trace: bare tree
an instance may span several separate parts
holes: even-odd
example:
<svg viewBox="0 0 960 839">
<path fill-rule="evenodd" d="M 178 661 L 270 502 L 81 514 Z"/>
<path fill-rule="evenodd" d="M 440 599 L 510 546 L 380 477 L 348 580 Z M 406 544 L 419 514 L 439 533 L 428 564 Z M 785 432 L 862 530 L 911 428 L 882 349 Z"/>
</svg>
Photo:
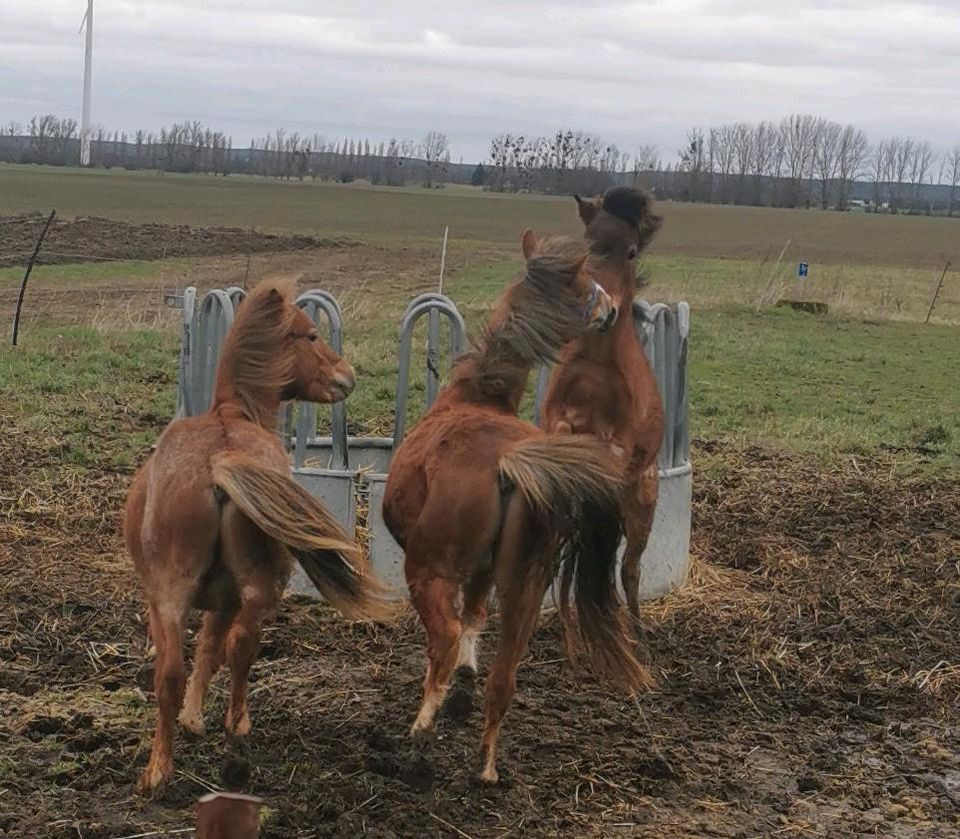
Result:
<svg viewBox="0 0 960 839">
<path fill-rule="evenodd" d="M 929 142 L 924 141 L 915 145 L 913 149 L 913 154 L 910 165 L 910 179 L 912 187 L 912 204 L 915 209 L 921 202 L 922 187 L 926 182 L 932 168 L 935 157 L 933 150 Z M 930 209 L 927 204 L 928 215 Z"/>
<path fill-rule="evenodd" d="M 904 202 L 905 183 L 907 183 L 910 164 L 913 157 L 914 141 L 909 138 L 894 137 L 889 140 L 887 146 L 887 172 L 890 183 L 896 187 L 892 195 L 891 212 L 896 213 L 900 211 Z"/>
<path fill-rule="evenodd" d="M 448 153 L 449 145 L 447 137 L 444 133 L 436 131 L 430 131 L 422 140 L 419 147 L 421 155 L 426 162 L 426 187 L 432 187 L 435 175 L 440 174 L 444 158 Z"/>
<path fill-rule="evenodd" d="M 869 151 L 869 142 L 865 133 L 851 125 L 847 125 L 843 130 L 838 143 L 836 172 L 837 178 L 837 201 L 836 206 L 838 210 L 845 210 L 848 202 L 853 182 L 862 174 Z"/>
<path fill-rule="evenodd" d="M 830 192 L 838 170 L 841 136 L 843 130 L 839 124 L 832 122 L 824 122 L 818 129 L 814 160 L 817 177 L 819 178 L 821 190 L 821 206 L 824 211 L 829 208 Z"/>
<path fill-rule="evenodd" d="M 716 131 L 714 141 L 714 161 L 719 178 L 718 189 L 719 200 L 723 203 L 727 203 L 731 200 L 730 195 L 730 180 L 737 154 L 737 131 L 734 125 L 724 124 Z"/>
<path fill-rule="evenodd" d="M 737 123 L 734 127 L 733 146 L 736 163 L 736 190 L 733 202 L 738 205 L 744 203 L 744 194 L 746 181 L 754 154 L 754 131 L 751 125 L 744 123 Z"/>
<path fill-rule="evenodd" d="M 957 204 L 957 194 L 960 187 L 960 144 L 956 144 L 946 155 L 947 167 L 947 176 L 950 187 L 948 206 L 948 217 L 953 217 Z"/>
<path fill-rule="evenodd" d="M 873 156 L 871 169 L 872 173 L 874 197 L 874 202 L 877 209 L 879 209 L 883 202 L 883 187 L 888 175 L 890 152 L 886 141 L 881 140 L 875 148 Z"/>
<path fill-rule="evenodd" d="M 633 155 L 633 175 L 634 185 L 649 189 L 653 188 L 653 176 L 662 166 L 657 148 L 652 145 L 644 145 Z"/>
<path fill-rule="evenodd" d="M 789 193 L 787 197 L 787 205 L 793 207 L 799 203 L 804 178 L 808 176 L 813 162 L 817 130 L 817 119 L 810 115 L 793 114 L 781 121 L 780 132 L 784 153 L 784 160 L 787 170 Z"/>
<path fill-rule="evenodd" d="M 752 143 L 753 151 L 754 194 L 753 201 L 757 204 L 763 204 L 763 178 L 768 175 L 775 155 L 778 142 L 779 134 L 775 126 L 767 122 L 760 122 L 754 130 Z"/>
<path fill-rule="evenodd" d="M 703 188 L 704 177 L 707 167 L 707 160 L 705 154 L 705 145 L 703 131 L 698 128 L 693 128 L 688 133 L 686 145 L 680 150 L 678 170 L 686 174 L 686 181 L 685 194 L 681 194 L 686 200 L 697 201 L 703 200 L 704 193 Z"/>
</svg>

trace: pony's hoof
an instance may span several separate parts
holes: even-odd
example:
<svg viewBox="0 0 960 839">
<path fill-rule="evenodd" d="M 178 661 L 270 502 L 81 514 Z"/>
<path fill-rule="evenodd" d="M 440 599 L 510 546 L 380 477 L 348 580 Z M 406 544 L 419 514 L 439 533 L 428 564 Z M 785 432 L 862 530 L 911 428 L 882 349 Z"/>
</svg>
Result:
<svg viewBox="0 0 960 839">
<path fill-rule="evenodd" d="M 251 719 L 248 711 L 244 710 L 235 723 L 232 715 L 228 713 L 225 725 L 227 732 L 232 735 L 238 737 L 245 737 L 250 734 L 252 727 Z"/>
<path fill-rule="evenodd" d="M 427 739 L 433 732 L 433 723 L 424 723 L 417 719 L 411 727 L 409 734 L 410 737 L 416 739 Z"/>
<path fill-rule="evenodd" d="M 138 793 L 145 795 L 152 794 L 172 779 L 173 775 L 172 761 L 167 765 L 161 765 L 150 762 L 138 781 L 137 788 Z"/>
<path fill-rule="evenodd" d="M 201 715 L 188 715 L 182 712 L 179 717 L 179 723 L 186 732 L 195 737 L 203 737 L 205 734 L 205 725 Z"/>
<path fill-rule="evenodd" d="M 479 780 L 484 784 L 489 785 L 495 785 L 499 783 L 499 774 L 495 766 L 486 766 L 479 776 Z"/>
</svg>

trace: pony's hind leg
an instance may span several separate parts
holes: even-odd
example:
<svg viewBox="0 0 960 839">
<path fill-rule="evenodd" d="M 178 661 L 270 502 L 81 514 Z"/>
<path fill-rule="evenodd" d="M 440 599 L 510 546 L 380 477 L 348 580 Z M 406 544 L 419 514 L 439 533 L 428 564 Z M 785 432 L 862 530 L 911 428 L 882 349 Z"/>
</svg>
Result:
<svg viewBox="0 0 960 839">
<path fill-rule="evenodd" d="M 624 527 L 626 535 L 626 541 L 621 570 L 621 581 L 624 591 L 627 605 L 644 657 L 647 655 L 645 647 L 645 635 L 640 613 L 639 596 L 642 556 L 645 549 L 652 529 L 659 488 L 659 477 L 656 465 L 652 465 L 639 476 L 635 485 L 627 491 L 624 509 Z"/>
<path fill-rule="evenodd" d="M 188 731 L 196 735 L 203 735 L 205 728 L 203 718 L 203 704 L 210 682 L 222 665 L 225 655 L 225 645 L 227 633 L 236 615 L 236 611 L 208 611 L 204 613 L 202 626 L 197 639 L 193 668 L 187 686 L 184 704 L 179 717 L 180 724 Z"/>
<path fill-rule="evenodd" d="M 168 592 L 166 597 L 155 599 L 150 606 L 150 627 L 157 652 L 154 665 L 154 687 L 158 708 L 155 732 L 149 762 L 138 783 L 140 792 L 152 791 L 173 777 L 173 744 L 175 720 L 183 698 L 186 675 L 183 654 L 184 627 L 193 591 L 180 590 Z"/>
<path fill-rule="evenodd" d="M 488 616 L 488 603 L 493 580 L 492 566 L 485 566 L 478 570 L 468 579 L 463 589 L 463 606 L 461 614 L 462 626 L 458 657 L 456 665 L 458 669 L 465 669 L 475 676 L 478 670 L 478 656 L 479 636 L 485 627 Z"/>
<path fill-rule="evenodd" d="M 497 654 L 486 680 L 485 697 L 485 725 L 482 737 L 483 768 L 479 779 L 488 783 L 496 783 L 500 779 L 496 764 L 496 749 L 502 723 L 516 690 L 516 672 L 538 620 L 543 600 L 551 580 L 549 559 L 543 548 L 536 546 L 532 522 L 520 497 L 515 495 L 508 508 L 501 543 L 495 562 L 496 586 L 500 603 L 501 627 Z"/>
<path fill-rule="evenodd" d="M 427 636 L 427 656 L 428 660 L 421 706 L 411 729 L 411 734 L 429 730 L 432 726 L 437 712 L 443 703 L 459 655 L 462 625 L 455 606 L 455 599 L 460 586 L 455 582 L 439 576 L 411 582 L 410 587 L 411 602 L 419 615 Z"/>
<path fill-rule="evenodd" d="M 235 578 L 239 592 L 241 604 L 226 635 L 225 656 L 231 672 L 231 691 L 225 722 L 226 731 L 237 736 L 247 736 L 252 726 L 248 704 L 248 680 L 249 672 L 259 652 L 262 623 L 274 614 L 289 573 L 289 557 L 283 549 L 263 534 L 231 503 L 224 508 L 221 532 L 223 559 Z"/>
</svg>

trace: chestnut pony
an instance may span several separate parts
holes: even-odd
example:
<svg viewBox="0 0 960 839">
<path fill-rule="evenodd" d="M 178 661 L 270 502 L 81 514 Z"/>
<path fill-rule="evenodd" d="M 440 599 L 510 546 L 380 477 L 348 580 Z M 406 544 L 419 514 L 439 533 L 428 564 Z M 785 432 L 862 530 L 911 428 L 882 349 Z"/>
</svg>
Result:
<svg viewBox="0 0 960 839">
<path fill-rule="evenodd" d="M 655 377 L 636 333 L 631 309 L 637 287 L 635 260 L 661 226 L 661 218 L 653 211 L 651 198 L 639 190 L 621 187 L 608 190 L 600 201 L 589 201 L 576 197 L 580 217 L 584 223 L 598 282 L 608 291 L 618 314 L 612 328 L 602 333 L 585 333 L 563 348 L 543 404 L 541 426 L 549 433 L 590 434 L 605 442 L 625 473 L 625 490 L 621 519 L 627 540 L 620 575 L 630 613 L 642 638 L 639 609 L 640 561 L 652 527 L 659 486 L 657 458 L 664 432 L 664 410 Z"/>
<path fill-rule="evenodd" d="M 352 366 L 319 339 L 313 322 L 292 303 L 294 283 L 263 282 L 240 307 L 221 354 L 212 404 L 207 414 L 175 421 L 164 430 L 151 457 L 136 474 L 129 491 L 124 518 L 125 542 L 141 579 L 148 606 L 150 633 L 156 647 L 154 682 L 159 714 L 150 758 L 138 787 L 149 791 L 172 778 L 174 721 L 180 707 L 180 722 L 189 732 L 203 733 L 202 705 L 209 683 L 224 660 L 230 665 L 232 684 L 226 719 L 227 732 L 245 736 L 252 728 L 247 701 L 247 676 L 259 650 L 260 624 L 274 612 L 296 558 L 327 600 L 351 618 L 378 618 L 389 612 L 380 585 L 364 567 L 362 555 L 355 543 L 326 510 L 292 479 L 287 455 L 274 430 L 281 401 L 293 398 L 329 403 L 344 399 L 355 387 Z M 191 606 L 205 611 L 189 685 L 185 685 L 184 628 Z"/>
<path fill-rule="evenodd" d="M 573 240 L 538 240 L 529 229 L 522 238 L 527 271 L 500 297 L 482 338 L 455 365 L 451 380 L 431 409 L 401 443 L 392 461 L 383 504 L 384 521 L 405 552 L 405 574 L 413 604 L 426 631 L 428 661 L 422 703 L 411 733 L 430 729 L 457 666 L 476 675 L 478 635 L 485 624 L 490 590 L 495 585 L 502 618 L 498 651 L 486 683 L 482 781 L 497 782 L 496 745 L 502 721 L 515 691 L 517 671 L 559 561 L 565 594 L 573 588 L 578 620 L 573 628 L 567 603 L 561 603 L 564 622 L 586 646 L 596 669 L 632 692 L 653 684 L 650 675 L 633 657 L 616 590 L 616 551 L 620 536 L 618 515 L 621 481 L 607 446 L 591 436 L 547 435 L 516 416 L 532 365 L 553 359 L 561 346 L 584 330 L 605 327 L 613 317 L 610 298 L 592 277 L 586 246 Z"/>
</svg>

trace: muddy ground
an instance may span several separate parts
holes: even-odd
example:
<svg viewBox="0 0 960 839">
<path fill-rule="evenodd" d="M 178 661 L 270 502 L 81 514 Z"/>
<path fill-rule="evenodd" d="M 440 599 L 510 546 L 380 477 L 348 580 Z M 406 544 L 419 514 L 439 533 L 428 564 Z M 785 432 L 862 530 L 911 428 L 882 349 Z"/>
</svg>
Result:
<svg viewBox="0 0 960 839">
<path fill-rule="evenodd" d="M 178 742 L 176 780 L 154 800 L 136 797 L 132 784 L 146 761 L 152 717 L 151 672 L 137 587 L 118 537 L 118 516 L 131 471 L 67 469 L 63 442 L 51 437 L 5 433 L 7 406 L 0 406 L 0 836 L 106 839 L 188 834 L 197 797 L 223 785 L 226 760 L 251 770 L 241 787 L 266 799 L 264 839 L 370 836 L 521 837 L 576 836 L 684 837 L 960 837 L 960 481 L 893 478 L 892 462 L 859 458 L 827 463 L 767 449 L 734 449 L 701 440 L 695 448 L 694 564 L 689 586 L 645 609 L 661 688 L 635 701 L 624 698 L 564 663 L 556 623 L 546 616 L 520 674 L 520 690 L 502 736 L 501 785 L 489 789 L 475 782 L 481 714 L 444 715 L 433 738 L 413 744 L 405 736 L 417 704 L 423 669 L 421 631 L 409 618 L 389 627 L 352 626 L 317 604 L 289 598 L 266 636 L 252 685 L 253 733 L 246 743 L 226 741 L 221 727 L 226 689 L 222 677 L 213 687 L 206 739 Z M 161 306 L 162 289 L 236 284 L 271 273 L 297 274 L 304 283 L 380 300 L 386 292 L 432 287 L 437 254 L 430 249 L 336 243 L 287 254 L 215 256 L 168 266 L 146 278 L 91 280 L 69 289 L 36 274 L 27 318 L 72 323 L 150 324 L 177 316 Z M 113 434 L 159 434 L 165 418 L 104 402 L 90 421 L 107 446 Z M 141 382 L 145 393 L 172 385 L 156 375 Z"/>
<path fill-rule="evenodd" d="M 267 799 L 263 837 L 378 836 L 895 837 L 960 836 L 960 672 L 955 664 L 960 627 L 960 484 L 944 481 L 891 479 L 888 464 L 860 460 L 828 467 L 781 453 L 698 444 L 693 576 L 688 587 L 645 611 L 662 688 L 633 702 L 596 683 L 562 662 L 557 626 L 546 618 L 520 674 L 520 692 L 505 725 L 500 785 L 490 789 L 474 781 L 481 714 L 442 718 L 435 737 L 415 745 L 406 738 L 422 679 L 421 633 L 408 619 L 391 628 L 351 625 L 310 601 L 287 599 L 253 673 L 254 732 L 246 743 L 224 742 L 224 682 L 214 684 L 206 740 L 178 742 L 176 782 L 151 801 L 135 796 L 132 783 L 146 760 L 151 716 L 151 676 L 135 583 L 115 532 L 128 472 L 102 472 L 40 486 L 24 477 L 57 464 L 59 453 L 51 441 L 2 442 L 0 546 L 0 835 L 94 839 L 188 829 L 195 799 L 220 784 L 226 757 L 248 761 L 252 773 L 242 788 Z"/>
<path fill-rule="evenodd" d="M 127 260 L 152 260 L 220 255 L 242 255 L 262 253 L 279 253 L 345 245 L 345 240 L 320 238 L 306 235 L 280 236 L 241 228 L 175 226 L 159 224 L 136 224 L 95 217 L 55 219 L 45 236 L 37 261 L 39 265 Z M 46 216 L 32 214 L 20 216 L 0 216 L 0 267 L 26 265 L 46 222 Z"/>
</svg>

